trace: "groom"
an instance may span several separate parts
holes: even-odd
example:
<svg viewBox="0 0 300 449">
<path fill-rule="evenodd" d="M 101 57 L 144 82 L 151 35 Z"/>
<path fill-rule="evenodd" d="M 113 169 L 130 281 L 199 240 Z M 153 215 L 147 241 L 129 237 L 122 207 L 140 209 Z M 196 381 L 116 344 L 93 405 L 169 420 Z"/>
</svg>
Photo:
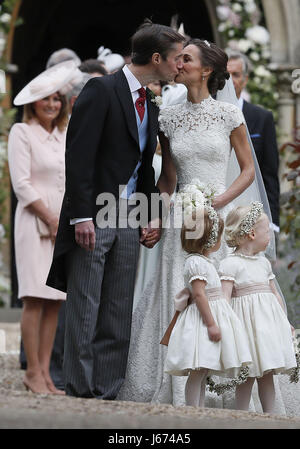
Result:
<svg viewBox="0 0 300 449">
<path fill-rule="evenodd" d="M 66 191 L 62 207 L 52 266 L 47 281 L 48 285 L 67 292 L 64 373 L 66 394 L 73 396 L 114 400 L 124 380 L 129 346 L 135 275 L 139 251 L 139 242 L 150 248 L 160 239 L 160 230 L 151 228 L 151 222 L 142 230 L 140 238 L 139 230 L 130 227 L 102 228 L 97 226 L 96 217 L 100 209 L 96 202 L 97 195 L 105 193 L 112 194 L 116 200 L 117 223 L 119 218 L 126 218 L 131 209 L 127 202 L 130 195 L 136 192 L 144 193 L 150 201 L 151 193 L 157 193 L 152 165 L 152 161 L 157 143 L 158 121 L 158 107 L 153 103 L 149 90 L 142 87 L 155 80 L 173 80 L 182 64 L 180 59 L 184 38 L 169 27 L 146 21 L 132 37 L 132 62 L 114 74 L 90 80 L 83 89 L 74 106 L 68 129 L 66 149 Z M 120 195 L 119 185 L 127 185 Z"/>
</svg>

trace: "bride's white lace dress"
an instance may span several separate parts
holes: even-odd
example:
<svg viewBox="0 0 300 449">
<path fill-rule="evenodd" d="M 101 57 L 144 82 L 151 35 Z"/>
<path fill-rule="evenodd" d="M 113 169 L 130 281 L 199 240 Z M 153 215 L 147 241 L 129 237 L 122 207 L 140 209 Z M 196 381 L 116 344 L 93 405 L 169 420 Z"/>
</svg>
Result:
<svg viewBox="0 0 300 449">
<path fill-rule="evenodd" d="M 185 377 L 173 377 L 163 372 L 167 348 L 159 343 L 173 316 L 174 310 L 174 297 L 184 286 L 183 276 L 184 254 L 181 248 L 180 230 L 172 227 L 163 230 L 161 242 L 161 256 L 157 262 L 155 273 L 146 286 L 142 296 L 138 302 L 133 315 L 131 340 L 125 381 L 117 397 L 120 400 L 167 403 L 178 405 L 184 405 L 184 395 Z M 231 104 L 217 101 L 210 97 L 195 105 L 188 101 L 183 104 L 174 105 L 161 110 L 159 118 L 160 130 L 169 138 L 171 153 L 176 169 L 179 188 L 197 178 L 202 182 L 213 185 L 217 195 L 226 191 L 226 177 L 231 149 L 230 140 L 230 133 L 244 122 L 244 117 L 239 108 Z M 208 393 L 205 406 L 214 407 L 233 407 L 232 394 L 221 397 Z M 223 241 L 219 251 L 214 253 L 214 261 L 217 268 L 220 260 L 226 256 L 230 250 Z M 219 211 L 224 218 L 233 205 L 229 205 Z"/>
</svg>

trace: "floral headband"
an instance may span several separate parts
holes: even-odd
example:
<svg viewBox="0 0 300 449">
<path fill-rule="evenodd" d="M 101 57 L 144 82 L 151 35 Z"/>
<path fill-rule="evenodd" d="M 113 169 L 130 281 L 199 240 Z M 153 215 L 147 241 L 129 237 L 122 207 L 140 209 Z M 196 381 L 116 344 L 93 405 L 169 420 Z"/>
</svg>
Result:
<svg viewBox="0 0 300 449">
<path fill-rule="evenodd" d="M 192 225 L 196 224 L 192 218 L 194 212 L 198 212 L 202 209 L 206 210 L 209 218 L 212 223 L 212 228 L 208 240 L 204 246 L 205 249 L 212 247 L 217 243 L 219 230 L 219 218 L 217 213 L 212 206 L 212 202 L 214 197 L 215 191 L 211 186 L 203 184 L 197 179 L 193 179 L 191 183 L 185 186 L 176 196 L 176 206 L 182 208 L 184 215 L 184 223 Z"/>
<path fill-rule="evenodd" d="M 239 236 L 243 236 L 248 234 L 252 231 L 251 230 L 263 212 L 263 204 L 257 201 L 251 203 L 251 209 L 242 220 L 239 227 L 240 228 L 239 232 Z"/>
</svg>

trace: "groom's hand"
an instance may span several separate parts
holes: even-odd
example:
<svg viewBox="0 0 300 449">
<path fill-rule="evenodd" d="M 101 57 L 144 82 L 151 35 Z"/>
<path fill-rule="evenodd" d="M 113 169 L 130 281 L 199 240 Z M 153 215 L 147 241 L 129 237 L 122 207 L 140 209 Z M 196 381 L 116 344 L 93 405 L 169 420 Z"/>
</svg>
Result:
<svg viewBox="0 0 300 449">
<path fill-rule="evenodd" d="M 160 240 L 161 236 L 161 223 L 162 225 L 161 219 L 158 218 L 153 220 L 149 223 L 147 228 L 142 228 L 141 230 L 141 234 L 140 243 L 144 245 L 145 247 L 149 248 L 153 248 L 156 243 Z"/>
<path fill-rule="evenodd" d="M 86 221 L 75 224 L 75 239 L 78 245 L 84 249 L 89 250 L 94 250 L 95 246 L 95 230 L 94 225 L 92 220 L 88 220 L 90 221 Z"/>
</svg>

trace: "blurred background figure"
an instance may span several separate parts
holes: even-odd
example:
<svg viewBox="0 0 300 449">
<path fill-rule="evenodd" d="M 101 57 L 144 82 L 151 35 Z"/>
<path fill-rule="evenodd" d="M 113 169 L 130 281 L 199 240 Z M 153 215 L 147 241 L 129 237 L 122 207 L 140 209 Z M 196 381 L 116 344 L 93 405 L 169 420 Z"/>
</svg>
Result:
<svg viewBox="0 0 300 449">
<path fill-rule="evenodd" d="M 125 64 L 125 59 L 120 54 L 114 53 L 109 49 L 108 48 L 104 48 L 104 46 L 100 46 L 98 50 L 98 55 L 97 59 L 102 62 L 103 62 L 108 73 L 113 73 L 122 68 Z"/>
<path fill-rule="evenodd" d="M 55 65 L 64 61 L 71 60 L 73 60 L 76 64 L 78 67 L 81 63 L 81 61 L 79 57 L 73 50 L 66 48 L 62 48 L 52 53 L 48 60 L 46 64 L 46 69 L 47 69 Z"/>
<path fill-rule="evenodd" d="M 90 74 L 92 77 L 103 76 L 108 74 L 108 73 L 105 67 L 104 63 L 99 60 L 95 59 L 87 59 L 80 64 L 79 69 L 83 72 Z"/>
<path fill-rule="evenodd" d="M 52 258 L 59 217 L 65 186 L 65 141 L 68 118 L 68 110 L 66 98 L 58 92 L 71 78 L 77 65 L 72 61 L 67 61 L 50 68 L 36 77 L 24 87 L 14 100 L 15 106 L 24 105 L 23 122 L 14 124 L 10 131 L 8 143 L 8 158 L 12 185 L 18 201 L 15 217 L 15 242 L 16 262 L 19 290 L 19 298 L 23 300 L 23 306 L 21 322 L 21 333 L 26 356 L 27 366 L 24 378 L 24 386 L 35 393 L 44 393 L 65 394 L 54 386 L 50 373 L 50 361 L 60 305 L 66 298 L 65 294 L 45 285 Z"/>
<path fill-rule="evenodd" d="M 270 206 L 274 230 L 279 234 L 279 202 L 280 188 L 278 172 L 279 168 L 279 156 L 276 138 L 276 131 L 272 112 L 261 107 L 250 103 L 243 98 L 251 70 L 251 64 L 247 56 L 237 51 L 228 51 L 228 71 L 231 75 L 234 85 L 240 108 L 243 112 L 254 148 L 264 183 Z"/>
<path fill-rule="evenodd" d="M 93 77 L 92 75 L 88 73 L 84 73 L 79 70 L 80 74 L 78 75 L 76 71 L 76 76 L 65 86 L 61 89 L 61 93 L 65 95 L 67 100 L 69 115 L 71 115 L 72 111 L 72 109 L 76 100 L 87 81 Z"/>
</svg>

